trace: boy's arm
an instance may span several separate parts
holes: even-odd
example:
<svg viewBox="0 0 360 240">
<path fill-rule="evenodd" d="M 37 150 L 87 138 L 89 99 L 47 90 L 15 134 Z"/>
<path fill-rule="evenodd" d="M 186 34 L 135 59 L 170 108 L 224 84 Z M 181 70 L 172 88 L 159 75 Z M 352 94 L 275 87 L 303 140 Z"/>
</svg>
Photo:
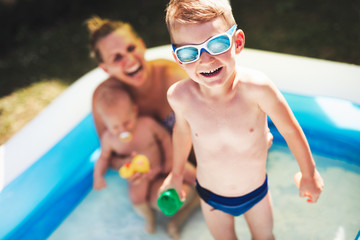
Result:
<svg viewBox="0 0 360 240">
<path fill-rule="evenodd" d="M 173 164 L 171 172 L 164 182 L 160 189 L 160 193 L 171 188 L 175 188 L 181 199 L 184 200 L 186 196 L 184 194 L 181 188 L 183 181 L 185 170 L 185 166 L 191 149 L 192 143 L 190 128 L 187 121 L 182 115 L 182 108 L 181 101 L 179 101 L 174 93 L 174 85 L 168 90 L 168 100 L 170 105 L 174 111 L 175 115 L 175 124 L 173 130 L 173 137 L 172 135 L 173 143 Z"/>
<path fill-rule="evenodd" d="M 158 125 L 153 128 L 158 130 L 155 131 L 156 137 L 159 141 L 162 147 L 164 155 L 164 162 L 162 167 L 161 172 L 167 174 L 172 170 L 173 162 L 173 147 L 170 134 L 169 133 L 166 129 L 154 120 L 152 120 L 154 124 Z M 195 186 L 196 171 L 195 167 L 189 162 L 187 161 L 185 164 L 184 174 L 183 175 L 183 179 L 184 183 L 190 184 L 191 186 Z"/>
<path fill-rule="evenodd" d="M 258 96 L 259 105 L 272 120 L 279 131 L 286 141 L 290 149 L 298 163 L 302 174 L 302 179 L 300 185 L 300 196 L 304 197 L 310 193 L 310 202 L 316 202 L 323 188 L 323 181 L 315 166 L 315 162 L 313 158 L 307 141 L 304 133 L 295 117 L 285 99 L 278 89 L 274 86 L 272 82 L 269 81 L 262 86 L 261 94 Z"/>
<path fill-rule="evenodd" d="M 112 151 L 110 142 L 107 138 L 107 135 L 105 131 L 101 139 L 101 153 L 95 165 L 93 175 L 93 185 L 94 189 L 99 190 L 105 187 L 106 187 L 106 183 L 104 179 L 104 176 L 108 168 L 109 164 L 109 160 Z"/>
</svg>

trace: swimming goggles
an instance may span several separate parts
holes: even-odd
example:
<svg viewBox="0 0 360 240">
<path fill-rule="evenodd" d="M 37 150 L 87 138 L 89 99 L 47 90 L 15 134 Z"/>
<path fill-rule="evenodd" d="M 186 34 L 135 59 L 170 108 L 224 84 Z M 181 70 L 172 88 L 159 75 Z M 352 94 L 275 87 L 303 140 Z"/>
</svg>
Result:
<svg viewBox="0 0 360 240">
<path fill-rule="evenodd" d="M 173 44 L 172 47 L 177 59 L 184 64 L 191 63 L 197 61 L 200 57 L 202 51 L 206 51 L 208 53 L 212 55 L 218 55 L 223 53 L 229 50 L 232 44 L 232 37 L 236 29 L 237 25 L 235 24 L 226 32 L 212 37 L 203 43 L 196 45 L 187 45 L 177 48 Z"/>
</svg>

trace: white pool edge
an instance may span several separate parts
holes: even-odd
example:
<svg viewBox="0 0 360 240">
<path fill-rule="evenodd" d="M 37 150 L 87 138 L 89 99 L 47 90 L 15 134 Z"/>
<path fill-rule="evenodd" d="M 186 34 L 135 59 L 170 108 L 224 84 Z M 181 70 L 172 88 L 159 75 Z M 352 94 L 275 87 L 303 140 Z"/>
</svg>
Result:
<svg viewBox="0 0 360 240">
<path fill-rule="evenodd" d="M 92 94 L 97 85 L 107 78 L 107 74 L 97 67 L 79 79 L 66 90 L 38 115 L 8 141 L 0 147 L 0 190 L 8 184 L 31 165 L 57 142 L 90 112 Z M 280 90 L 305 95 L 336 97 L 360 104 L 360 66 L 310 58 L 250 49 L 244 49 L 239 58 L 241 65 L 262 71 L 271 78 Z M 145 53 L 147 59 L 161 58 L 172 59 L 170 44 L 150 49 Z"/>
</svg>

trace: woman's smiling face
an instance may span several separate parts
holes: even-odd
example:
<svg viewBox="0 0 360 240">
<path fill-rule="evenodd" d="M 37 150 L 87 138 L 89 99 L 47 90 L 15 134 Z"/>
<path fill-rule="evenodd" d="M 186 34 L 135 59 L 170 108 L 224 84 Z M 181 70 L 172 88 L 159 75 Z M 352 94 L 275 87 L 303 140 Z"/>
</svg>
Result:
<svg viewBox="0 0 360 240">
<path fill-rule="evenodd" d="M 142 85 L 146 79 L 146 62 L 144 57 L 146 46 L 142 40 L 125 30 L 118 29 L 100 40 L 97 44 L 97 46 L 101 54 L 103 62 L 98 65 L 110 75 L 131 86 L 138 87 Z"/>
</svg>

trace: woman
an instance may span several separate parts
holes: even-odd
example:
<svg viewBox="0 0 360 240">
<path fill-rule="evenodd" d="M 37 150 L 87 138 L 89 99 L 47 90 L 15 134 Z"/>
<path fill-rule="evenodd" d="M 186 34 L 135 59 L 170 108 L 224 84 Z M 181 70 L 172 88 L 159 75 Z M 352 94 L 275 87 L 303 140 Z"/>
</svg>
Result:
<svg viewBox="0 0 360 240">
<path fill-rule="evenodd" d="M 136 33 L 130 25 L 119 21 L 103 20 L 97 17 L 88 20 L 88 26 L 90 33 L 90 48 L 100 67 L 112 77 L 102 83 L 104 85 L 125 85 L 128 89 L 135 97 L 139 106 L 141 115 L 149 115 L 165 125 L 168 129 L 172 128 L 170 119 L 173 119 L 173 114 L 166 97 L 167 89 L 174 83 L 187 77 L 186 73 L 175 62 L 163 59 L 158 59 L 150 61 L 146 61 L 144 57 L 146 47 L 142 39 Z M 97 130 L 100 136 L 104 129 L 104 123 L 98 119 L 97 113 L 94 116 Z M 96 98 L 96 90 L 93 97 Z"/>
<path fill-rule="evenodd" d="M 174 83 L 187 77 L 186 73 L 174 62 L 163 59 L 159 59 L 150 61 L 146 61 L 144 57 L 146 47 L 143 41 L 136 33 L 130 25 L 126 23 L 93 17 L 87 23 L 90 34 L 90 44 L 91 52 L 98 62 L 100 68 L 101 68 L 111 76 L 98 86 L 93 95 L 93 102 L 92 107 L 95 124 L 99 137 L 107 129 L 95 107 L 98 97 L 99 89 L 103 87 L 122 87 L 131 93 L 134 97 L 139 109 L 139 114 L 150 116 L 162 123 L 164 127 L 171 131 L 174 123 L 174 118 L 172 110 L 169 105 L 167 99 L 167 89 Z M 187 204 L 176 214 L 170 222 L 168 228 L 169 233 L 173 238 L 178 238 L 178 229 L 181 224 L 183 219 L 199 204 L 199 200 L 194 190 L 193 186 L 187 186 L 188 192 Z M 165 175 L 153 181 L 149 191 L 149 200 L 154 209 L 158 209 L 156 202 L 158 194 L 158 190 L 165 177 Z M 110 162 L 110 168 L 118 169 L 124 164 L 122 156 L 113 156 Z M 188 174 L 192 175 L 195 183 L 195 169 L 190 163 L 187 167 Z"/>
</svg>

